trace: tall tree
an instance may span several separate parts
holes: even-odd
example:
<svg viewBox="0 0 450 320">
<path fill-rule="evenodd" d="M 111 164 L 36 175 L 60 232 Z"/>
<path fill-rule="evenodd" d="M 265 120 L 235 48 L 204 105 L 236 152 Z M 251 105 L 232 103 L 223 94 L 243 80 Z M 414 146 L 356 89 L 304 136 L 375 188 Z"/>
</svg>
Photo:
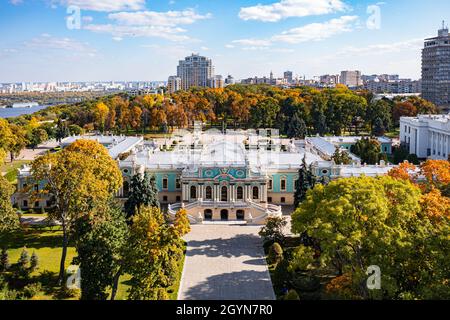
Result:
<svg viewBox="0 0 450 320">
<path fill-rule="evenodd" d="M 158 198 L 158 190 L 156 185 L 156 181 L 155 177 L 147 172 L 145 172 L 142 176 L 139 172 L 133 176 L 131 180 L 129 197 L 125 203 L 125 211 L 127 214 L 127 219 L 133 216 L 138 212 L 142 206 L 151 207 L 159 207 L 160 206 Z"/>
<path fill-rule="evenodd" d="M 175 227 L 168 224 L 165 220 L 161 212 L 158 208 L 152 208 L 144 207 L 133 218 L 127 254 L 126 258 L 127 264 L 127 271 L 132 277 L 129 292 L 129 298 L 135 300 L 153 300 L 160 299 L 167 296 L 167 288 L 175 282 L 177 273 L 177 263 L 181 259 L 183 252 L 183 242 Z"/>
<path fill-rule="evenodd" d="M 299 118 L 298 113 L 295 113 L 292 118 L 288 125 L 287 134 L 289 138 L 304 139 L 307 134 L 307 128 L 304 120 Z"/>
<path fill-rule="evenodd" d="M 106 205 L 96 208 L 93 215 L 89 215 L 78 218 L 74 223 L 75 245 L 77 252 L 77 256 L 73 261 L 80 266 L 81 272 L 81 300 L 106 300 L 109 294 L 108 289 L 113 287 L 113 296 L 115 293 L 114 287 L 117 274 L 122 270 L 123 256 L 128 237 L 128 229 L 125 218 L 120 207 L 112 201 Z"/>
<path fill-rule="evenodd" d="M 295 187 L 294 202 L 294 206 L 297 207 L 302 202 L 306 199 L 307 191 L 315 187 L 316 182 L 316 178 L 312 170 L 312 168 L 307 166 L 306 159 L 306 154 L 302 160 L 302 164 L 298 172 L 299 176 Z"/>
<path fill-rule="evenodd" d="M 35 181 L 46 181 L 46 188 L 39 193 L 51 194 L 55 204 L 55 210 L 49 213 L 49 217 L 61 223 L 63 233 L 62 250 L 58 280 L 58 284 L 62 284 L 64 278 L 65 264 L 69 235 L 73 222 L 82 216 L 88 214 L 97 206 L 106 202 L 122 185 L 122 175 L 116 163 L 110 156 L 106 148 L 97 142 L 89 140 L 78 140 L 60 152 L 42 156 L 33 161 L 32 166 L 33 177 Z"/>
</svg>

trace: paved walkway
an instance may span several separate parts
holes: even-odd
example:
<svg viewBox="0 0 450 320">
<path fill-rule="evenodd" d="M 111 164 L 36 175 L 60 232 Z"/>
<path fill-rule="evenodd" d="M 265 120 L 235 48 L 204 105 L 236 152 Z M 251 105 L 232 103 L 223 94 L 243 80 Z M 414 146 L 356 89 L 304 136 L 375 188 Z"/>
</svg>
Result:
<svg viewBox="0 0 450 320">
<path fill-rule="evenodd" d="M 274 300 L 275 298 L 263 251 L 261 238 L 257 234 L 261 227 L 257 226 L 193 225 L 191 233 L 186 236 L 188 243 L 185 264 L 178 299 L 183 300 Z"/>
</svg>

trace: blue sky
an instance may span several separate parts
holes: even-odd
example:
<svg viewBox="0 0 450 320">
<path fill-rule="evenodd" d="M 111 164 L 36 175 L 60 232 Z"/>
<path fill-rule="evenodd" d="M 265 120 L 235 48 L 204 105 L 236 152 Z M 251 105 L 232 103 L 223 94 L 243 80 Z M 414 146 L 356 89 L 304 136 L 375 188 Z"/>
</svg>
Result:
<svg viewBox="0 0 450 320">
<path fill-rule="evenodd" d="M 360 69 L 364 74 L 383 73 L 394 73 L 404 77 L 416 79 L 420 77 L 420 56 L 424 38 L 435 36 L 442 20 L 450 21 L 450 2 L 446 0 L 421 1 L 417 0 L 394 0 L 381 2 L 361 0 L 112 0 L 0 0 L 0 27 L 3 31 L 0 43 L 0 82 L 27 81 L 151 80 L 164 80 L 176 72 L 177 61 L 194 52 L 213 58 L 217 74 L 230 74 L 237 78 L 268 75 L 271 70 L 279 77 L 286 70 L 292 70 L 294 75 L 310 77 L 347 70 Z M 68 7 L 79 9 L 80 15 L 68 13 Z"/>
</svg>

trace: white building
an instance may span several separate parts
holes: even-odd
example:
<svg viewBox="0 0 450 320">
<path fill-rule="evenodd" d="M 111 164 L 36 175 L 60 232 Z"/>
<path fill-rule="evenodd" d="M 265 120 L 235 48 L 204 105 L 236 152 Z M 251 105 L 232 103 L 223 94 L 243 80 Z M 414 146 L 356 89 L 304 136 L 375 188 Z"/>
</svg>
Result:
<svg viewBox="0 0 450 320">
<path fill-rule="evenodd" d="M 442 159 L 448 159 L 450 152 L 450 114 L 448 115 L 420 115 L 417 117 L 402 117 L 400 120 L 400 139 L 402 144 L 406 146 L 411 154 L 415 154 L 419 158 L 429 158 L 437 160 Z"/>
</svg>

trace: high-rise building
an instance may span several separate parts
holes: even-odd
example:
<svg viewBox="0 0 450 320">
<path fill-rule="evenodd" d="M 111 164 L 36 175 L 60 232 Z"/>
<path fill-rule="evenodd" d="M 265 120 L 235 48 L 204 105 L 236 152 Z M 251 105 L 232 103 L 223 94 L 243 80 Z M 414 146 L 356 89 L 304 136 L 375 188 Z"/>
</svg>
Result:
<svg viewBox="0 0 450 320">
<path fill-rule="evenodd" d="M 183 60 L 180 60 L 177 69 L 177 75 L 181 80 L 181 86 L 183 90 L 187 90 L 192 87 L 198 86 L 199 87 L 208 87 L 211 79 L 214 75 L 214 68 L 212 64 L 212 60 L 197 54 L 193 54 L 187 57 Z"/>
<path fill-rule="evenodd" d="M 169 94 L 173 93 L 177 91 L 181 90 L 182 86 L 181 85 L 182 82 L 180 77 L 174 76 L 169 76 L 167 86 Z"/>
<path fill-rule="evenodd" d="M 362 84 L 361 72 L 359 71 L 342 71 L 340 77 L 340 83 L 345 85 L 350 88 L 354 87 L 358 87 L 362 85 L 363 83 Z"/>
<path fill-rule="evenodd" d="M 293 72 L 291 71 L 285 71 L 284 73 L 284 77 L 283 77 L 289 84 L 293 82 Z"/>
<path fill-rule="evenodd" d="M 450 36 L 448 27 L 445 27 L 444 21 L 442 27 L 438 32 L 438 36 L 434 38 L 425 39 L 424 49 L 422 51 L 422 96 L 423 98 L 432 102 L 438 106 L 444 108 L 450 108 Z"/>
<path fill-rule="evenodd" d="M 321 85 L 332 86 L 334 86 L 339 83 L 339 80 L 340 76 L 338 75 L 331 75 L 327 74 L 329 75 L 324 75 L 320 76 L 319 81 Z"/>
</svg>

